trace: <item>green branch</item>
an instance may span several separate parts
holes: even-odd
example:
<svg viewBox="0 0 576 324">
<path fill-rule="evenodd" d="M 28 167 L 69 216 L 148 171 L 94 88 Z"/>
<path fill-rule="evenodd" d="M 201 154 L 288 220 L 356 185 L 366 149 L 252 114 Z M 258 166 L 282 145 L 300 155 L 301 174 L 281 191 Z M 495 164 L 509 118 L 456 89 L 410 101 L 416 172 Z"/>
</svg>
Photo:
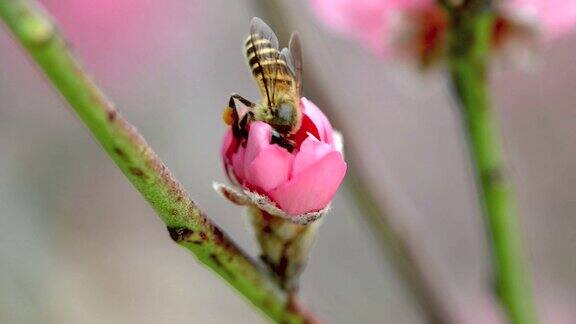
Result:
<svg viewBox="0 0 576 324">
<path fill-rule="evenodd" d="M 489 65 L 489 55 L 493 16 L 488 1 L 479 1 L 469 0 L 459 7 L 451 7 L 447 5 L 452 27 L 450 54 L 450 66 L 453 84 L 463 114 L 464 128 L 468 135 L 472 157 L 479 183 L 480 196 L 486 218 L 486 223 L 492 250 L 496 292 L 502 303 L 511 322 L 517 324 L 528 324 L 535 323 L 536 319 L 526 267 L 522 254 L 520 228 L 513 191 L 507 172 L 499 134 L 490 109 L 487 80 Z"/>
<path fill-rule="evenodd" d="M 0 0 L 0 16 L 12 32 L 15 39 L 19 41 L 93 134 L 96 139 L 130 181 L 155 210 L 167 227 L 170 235 L 173 240 L 193 253 L 199 261 L 211 269 L 264 313 L 277 322 L 301 323 L 312 321 L 306 314 L 291 306 L 293 302 L 284 292 L 280 291 L 270 278 L 214 224 L 202 213 L 143 138 L 129 122 L 123 118 L 84 72 L 70 52 L 67 43 L 57 31 L 56 26 L 35 5 L 23 0 Z"/>
</svg>

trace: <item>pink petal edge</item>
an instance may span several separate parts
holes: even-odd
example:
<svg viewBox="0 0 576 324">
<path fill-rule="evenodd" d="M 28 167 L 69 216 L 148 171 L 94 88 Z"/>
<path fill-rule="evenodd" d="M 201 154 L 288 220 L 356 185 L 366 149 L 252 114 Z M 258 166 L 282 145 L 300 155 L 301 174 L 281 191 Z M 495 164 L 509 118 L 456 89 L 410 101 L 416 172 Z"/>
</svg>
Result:
<svg viewBox="0 0 576 324">
<path fill-rule="evenodd" d="M 306 98 L 302 96 L 301 101 L 303 108 L 303 112 L 313 123 L 316 127 L 320 136 L 319 140 L 323 141 L 329 144 L 333 144 L 333 139 L 332 135 L 333 131 L 332 127 L 327 118 L 324 114 L 316 105 Z"/>
<path fill-rule="evenodd" d="M 326 143 L 322 142 L 311 136 L 310 136 L 301 144 L 300 151 L 296 155 L 294 160 L 294 164 L 291 175 L 291 178 L 295 177 L 309 167 L 313 165 L 322 159 L 326 155 L 335 149 L 330 145 Z"/>
<path fill-rule="evenodd" d="M 260 152 L 271 145 L 270 142 L 272 134 L 272 130 L 271 126 L 261 121 L 256 121 L 251 123 L 244 156 L 244 174 L 248 173 L 248 168 L 253 160 L 255 159 Z"/>
<path fill-rule="evenodd" d="M 310 212 L 318 211 L 326 207 L 332 199 L 340 184 L 345 174 L 347 166 L 339 152 L 333 151 L 327 155 L 315 164 L 309 167 L 289 181 L 284 183 L 269 193 L 270 197 L 275 201 L 284 212 L 291 216 L 295 216 Z"/>
</svg>

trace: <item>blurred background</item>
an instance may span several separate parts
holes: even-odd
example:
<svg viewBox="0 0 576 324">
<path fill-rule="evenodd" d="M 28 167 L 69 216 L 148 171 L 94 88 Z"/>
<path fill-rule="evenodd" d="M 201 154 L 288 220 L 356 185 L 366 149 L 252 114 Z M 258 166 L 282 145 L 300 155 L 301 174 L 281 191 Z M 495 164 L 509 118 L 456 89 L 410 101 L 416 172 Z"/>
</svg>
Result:
<svg viewBox="0 0 576 324">
<path fill-rule="evenodd" d="M 242 298 L 170 240 L 164 226 L 2 27 L 0 38 L 0 323 L 261 323 L 265 322 Z M 304 93 L 314 101 L 314 92 L 306 92 L 306 76 L 314 77 L 316 90 L 330 98 L 331 107 L 322 107 L 345 132 L 345 144 L 355 155 L 349 157 L 368 180 L 381 203 L 399 205 L 397 216 L 418 244 L 440 287 L 458 308 L 464 323 L 498 323 L 499 312 L 490 297 L 489 256 L 464 139 L 446 78 L 440 68 L 421 74 L 409 63 L 378 59 L 353 42 L 333 36 L 314 19 L 306 0 L 283 2 L 281 15 L 301 33 L 304 50 Z M 211 188 L 212 181 L 225 181 L 219 158 L 219 147 L 225 128 L 220 116 L 231 92 L 257 99 L 257 91 L 240 50 L 252 16 L 267 18 L 258 1 L 42 0 L 42 4 L 58 21 L 89 72 L 129 120 L 134 123 L 199 205 L 241 245 L 255 255 L 257 250 L 238 207 L 223 201 Z M 531 73 L 505 64 L 494 69 L 492 86 L 494 101 L 520 206 L 522 227 L 541 319 L 546 323 L 573 323 L 576 316 L 576 144 L 576 34 L 556 41 L 539 54 L 539 66 Z M 343 186 L 334 201 L 332 214 L 326 217 L 301 285 L 307 306 L 332 323 L 426 323 L 385 250 L 354 202 L 351 192 Z"/>
</svg>

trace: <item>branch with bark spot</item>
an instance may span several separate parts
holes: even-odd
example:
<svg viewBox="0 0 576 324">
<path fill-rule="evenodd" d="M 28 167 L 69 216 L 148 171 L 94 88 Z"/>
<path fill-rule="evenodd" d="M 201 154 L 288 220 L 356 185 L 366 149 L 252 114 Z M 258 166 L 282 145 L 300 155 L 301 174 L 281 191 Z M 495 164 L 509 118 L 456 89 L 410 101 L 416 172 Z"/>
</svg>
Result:
<svg viewBox="0 0 576 324">
<path fill-rule="evenodd" d="M 187 249 L 204 265 L 211 269 L 266 315 L 276 322 L 295 323 L 307 323 L 315 321 L 310 315 L 293 306 L 292 296 L 280 289 L 263 268 L 259 266 L 200 210 L 136 129 L 118 111 L 83 70 L 67 46 L 67 42 L 57 30 L 56 26 L 36 3 L 23 0 L 0 0 L 0 16 L 14 37 L 24 48 L 88 128 L 99 143 L 142 196 L 153 208 L 166 225 L 171 238 L 177 243 Z"/>
</svg>

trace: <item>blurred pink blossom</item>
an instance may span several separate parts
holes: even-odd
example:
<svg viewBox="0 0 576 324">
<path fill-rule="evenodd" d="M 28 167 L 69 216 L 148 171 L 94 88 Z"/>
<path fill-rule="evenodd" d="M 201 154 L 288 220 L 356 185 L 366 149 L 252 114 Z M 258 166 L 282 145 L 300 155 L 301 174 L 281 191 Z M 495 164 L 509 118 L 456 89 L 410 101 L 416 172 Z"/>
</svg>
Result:
<svg viewBox="0 0 576 324">
<path fill-rule="evenodd" d="M 341 34 L 351 37 L 359 38 L 363 44 L 377 54 L 389 54 L 395 35 L 395 27 L 397 22 L 404 13 L 418 10 L 432 6 L 434 4 L 434 0 L 328 0 L 311 0 L 313 10 L 322 21 L 329 27 Z"/>
<path fill-rule="evenodd" d="M 503 15 L 508 16 L 514 20 L 521 20 L 534 25 L 539 29 L 546 40 L 553 40 L 566 34 L 576 27 L 576 1 L 554 0 L 509 0 L 502 2 L 502 7 Z"/>
<path fill-rule="evenodd" d="M 446 47 L 448 20 L 442 8 L 432 0 L 311 0 L 312 9 L 324 24 L 338 33 L 351 38 L 357 38 L 366 47 L 378 55 L 407 55 L 411 57 L 418 57 L 423 64 L 430 63 L 442 55 Z M 515 40 L 531 41 L 540 40 L 548 41 L 566 34 L 576 26 L 576 1 L 548 0 L 509 0 L 498 3 L 496 24 L 493 32 L 494 48 L 498 49 Z"/>
<path fill-rule="evenodd" d="M 178 48 L 179 42 L 189 35 L 185 33 L 191 29 L 197 30 L 200 25 L 189 10 L 185 10 L 174 0 L 163 1 L 141 0 L 41 0 L 42 3 L 50 14 L 57 20 L 59 25 L 76 50 L 86 63 L 95 65 L 97 71 L 105 70 L 112 74 L 115 78 L 124 77 L 128 70 L 132 76 L 135 71 L 141 70 L 143 66 L 158 65 L 172 57 Z"/>
<path fill-rule="evenodd" d="M 233 137 L 232 130 L 227 131 L 222 148 L 222 153 L 225 169 L 231 181 L 241 188 L 248 199 L 253 199 L 253 203 L 262 207 L 264 200 L 268 199 L 272 209 L 280 209 L 271 213 L 279 216 L 298 217 L 307 214 L 320 212 L 328 206 L 343 179 L 347 167 L 330 123 L 327 118 L 316 105 L 302 97 L 300 104 L 303 110 L 302 128 L 290 138 L 296 143 L 292 152 L 277 144 L 272 143 L 272 127 L 261 121 L 250 122 L 247 140 Z"/>
</svg>

